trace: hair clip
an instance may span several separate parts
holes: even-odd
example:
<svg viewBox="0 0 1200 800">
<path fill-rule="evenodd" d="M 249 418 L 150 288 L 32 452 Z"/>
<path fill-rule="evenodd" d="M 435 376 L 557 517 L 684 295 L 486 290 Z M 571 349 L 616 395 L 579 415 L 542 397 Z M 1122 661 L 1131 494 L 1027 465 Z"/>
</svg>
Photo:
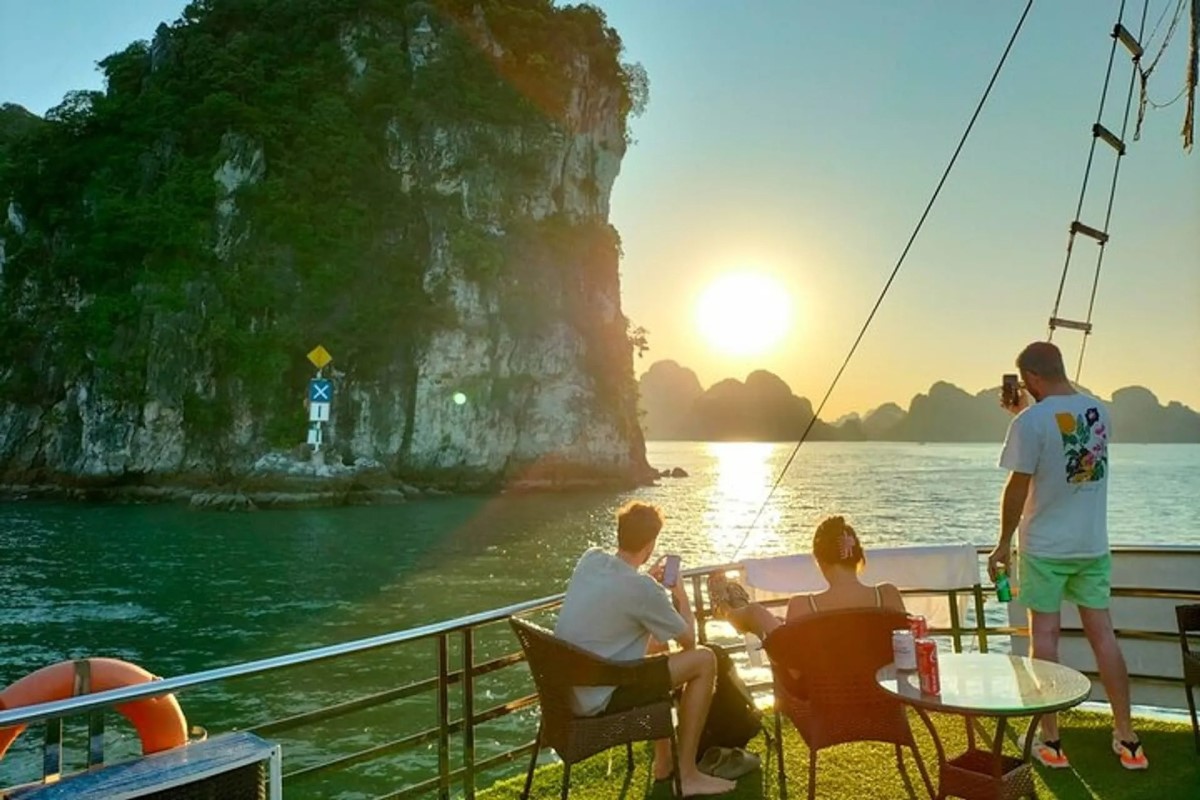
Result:
<svg viewBox="0 0 1200 800">
<path fill-rule="evenodd" d="M 839 560 L 845 560 L 850 558 L 853 554 L 855 539 L 853 535 L 847 531 L 843 530 L 839 537 Z"/>
</svg>

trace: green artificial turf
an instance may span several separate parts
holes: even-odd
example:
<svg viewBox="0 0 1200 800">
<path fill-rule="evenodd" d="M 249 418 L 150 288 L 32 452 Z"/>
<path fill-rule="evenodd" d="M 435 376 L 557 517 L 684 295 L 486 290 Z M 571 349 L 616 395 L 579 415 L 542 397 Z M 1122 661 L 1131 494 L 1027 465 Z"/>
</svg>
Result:
<svg viewBox="0 0 1200 800">
<path fill-rule="evenodd" d="M 1200 764 L 1190 727 L 1165 721 L 1137 719 L 1136 726 L 1152 766 L 1145 772 L 1125 771 L 1110 750 L 1111 717 L 1091 712 L 1070 712 L 1060 716 L 1061 737 L 1073 768 L 1065 770 L 1048 770 L 1036 764 L 1038 798 L 1125 800 L 1173 800 L 1177 798 L 1200 798 Z M 891 745 L 855 742 L 822 750 L 818 756 L 817 793 L 818 798 L 879 798 L 928 797 L 910 754 L 905 756 L 906 766 L 915 794 L 911 794 L 896 766 Z M 570 797 L 585 800 L 627 800 L 671 797 L 669 783 L 654 784 L 650 774 L 650 745 L 637 745 L 635 771 L 626 779 L 624 748 L 617 748 L 572 766 Z M 730 800 L 774 800 L 779 797 L 776 760 L 760 736 L 746 747 L 763 758 L 763 769 L 740 778 L 736 791 L 722 796 Z M 784 753 L 789 798 L 807 797 L 808 750 L 792 726 L 784 721 Z M 966 734 L 961 718 L 937 715 L 935 723 L 950 758 L 965 748 Z M 556 762 L 537 769 L 532 798 L 558 798 L 563 767 Z M 482 800 L 503 800 L 520 797 L 524 775 L 502 781 L 477 795 Z M 914 715 L 912 727 L 936 788 L 936 750 L 924 727 Z M 1014 737 L 1010 736 L 1004 752 L 1018 753 Z M 1028 720 L 1017 720 L 1022 733 Z"/>
</svg>

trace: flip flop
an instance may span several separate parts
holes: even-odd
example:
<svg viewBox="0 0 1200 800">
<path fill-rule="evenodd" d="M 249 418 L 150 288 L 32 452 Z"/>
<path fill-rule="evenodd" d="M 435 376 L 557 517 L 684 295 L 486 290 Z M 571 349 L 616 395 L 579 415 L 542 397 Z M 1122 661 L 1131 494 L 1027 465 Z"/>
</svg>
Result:
<svg viewBox="0 0 1200 800">
<path fill-rule="evenodd" d="M 724 755 L 725 748 L 713 746 L 707 749 L 698 763 L 697 767 L 700 772 L 711 775 L 713 770 L 721 760 Z"/>
<path fill-rule="evenodd" d="M 734 780 L 761 768 L 761 761 L 758 755 L 738 748 L 733 748 L 717 766 L 713 772 L 714 776 L 730 780 Z"/>
<path fill-rule="evenodd" d="M 700 771 L 710 775 L 728 780 L 735 780 L 753 771 L 761 768 L 761 761 L 758 755 L 736 748 L 710 747 L 706 752 L 697 766 Z"/>
</svg>

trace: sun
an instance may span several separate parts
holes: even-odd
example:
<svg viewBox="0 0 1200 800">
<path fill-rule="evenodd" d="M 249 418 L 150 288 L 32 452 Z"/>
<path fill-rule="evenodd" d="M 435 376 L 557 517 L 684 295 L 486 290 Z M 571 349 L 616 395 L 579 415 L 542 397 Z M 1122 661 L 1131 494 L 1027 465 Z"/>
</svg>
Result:
<svg viewBox="0 0 1200 800">
<path fill-rule="evenodd" d="M 714 280 L 703 292 L 696 307 L 696 322 L 699 332 L 715 350 L 730 356 L 749 356 L 762 354 L 777 344 L 788 331 L 792 315 L 791 302 L 787 291 L 779 281 L 759 273 L 742 271 L 725 274 Z"/>
</svg>

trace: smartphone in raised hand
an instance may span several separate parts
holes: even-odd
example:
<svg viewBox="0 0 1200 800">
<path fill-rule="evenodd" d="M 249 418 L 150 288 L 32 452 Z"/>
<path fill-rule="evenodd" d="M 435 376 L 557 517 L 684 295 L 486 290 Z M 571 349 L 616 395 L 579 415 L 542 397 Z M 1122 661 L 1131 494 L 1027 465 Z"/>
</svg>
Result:
<svg viewBox="0 0 1200 800">
<path fill-rule="evenodd" d="M 679 580 L 681 565 L 681 559 L 679 555 L 671 554 L 666 557 L 663 575 L 662 585 L 669 588 L 673 588 Z"/>
<path fill-rule="evenodd" d="M 1002 379 L 1001 396 L 1001 401 L 1003 406 L 1010 409 L 1015 408 L 1020 404 L 1020 393 L 1019 378 L 1017 374 L 1008 373 L 1003 375 Z"/>
</svg>

